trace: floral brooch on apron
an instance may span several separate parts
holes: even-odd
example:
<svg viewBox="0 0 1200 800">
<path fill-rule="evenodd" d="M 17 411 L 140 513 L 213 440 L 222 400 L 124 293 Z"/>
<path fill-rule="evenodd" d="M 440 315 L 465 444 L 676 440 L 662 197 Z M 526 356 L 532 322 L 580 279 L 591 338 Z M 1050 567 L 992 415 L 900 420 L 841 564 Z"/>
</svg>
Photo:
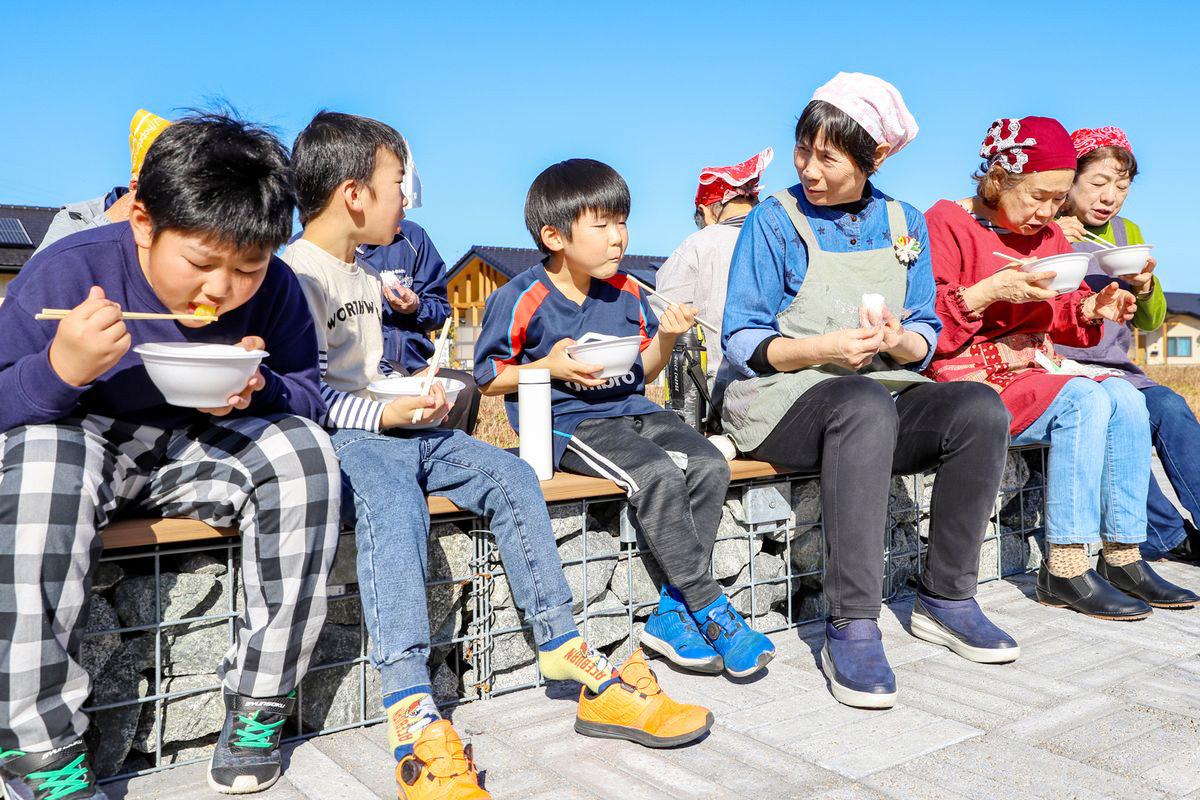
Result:
<svg viewBox="0 0 1200 800">
<path fill-rule="evenodd" d="M 908 266 L 915 262 L 919 256 L 921 251 L 921 244 L 918 240 L 910 236 L 900 236 L 895 239 L 894 244 L 894 251 L 899 262 L 904 265 Z"/>
</svg>

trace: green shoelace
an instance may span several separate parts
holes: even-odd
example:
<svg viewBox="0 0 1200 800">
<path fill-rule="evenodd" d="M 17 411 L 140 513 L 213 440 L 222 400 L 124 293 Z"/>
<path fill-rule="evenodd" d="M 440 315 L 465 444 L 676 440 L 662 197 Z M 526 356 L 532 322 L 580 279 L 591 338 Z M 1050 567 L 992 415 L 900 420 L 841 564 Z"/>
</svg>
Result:
<svg viewBox="0 0 1200 800">
<path fill-rule="evenodd" d="M 86 754 L 82 754 L 68 764 L 56 770 L 28 773 L 25 777 L 26 782 L 40 781 L 40 785 L 33 787 L 37 793 L 50 792 L 40 796 L 45 800 L 58 800 L 80 790 L 86 789 L 89 785 L 88 772 L 88 767 L 82 763 L 86 760 Z M 1 758 L 7 754 L 0 754 Z"/>
<path fill-rule="evenodd" d="M 283 719 L 273 723 L 263 723 L 258 721 L 259 710 L 248 716 L 239 715 L 237 719 L 242 726 L 234 731 L 234 740 L 232 744 L 237 746 L 268 749 L 275 745 L 270 739 L 287 720 Z"/>
</svg>

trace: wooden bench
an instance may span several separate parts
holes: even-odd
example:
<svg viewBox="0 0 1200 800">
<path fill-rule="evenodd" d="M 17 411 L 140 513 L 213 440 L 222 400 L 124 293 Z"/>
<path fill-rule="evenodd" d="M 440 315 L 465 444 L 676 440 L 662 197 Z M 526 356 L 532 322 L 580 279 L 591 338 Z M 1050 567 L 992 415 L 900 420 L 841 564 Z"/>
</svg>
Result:
<svg viewBox="0 0 1200 800">
<path fill-rule="evenodd" d="M 217 528 L 196 520 L 188 519 L 143 519 L 121 519 L 109 525 L 102 533 L 103 546 L 107 550 L 153 545 L 163 545 L 235 538 L 239 532 L 234 528 Z M 556 473 L 552 479 L 541 483 L 543 495 L 547 503 L 568 501 L 586 498 L 622 495 L 624 491 L 612 481 L 566 473 Z M 787 471 L 762 462 L 739 458 L 731 463 L 732 481 L 787 475 Z M 427 499 L 430 517 L 461 513 L 461 509 L 444 497 L 432 496 Z"/>
</svg>

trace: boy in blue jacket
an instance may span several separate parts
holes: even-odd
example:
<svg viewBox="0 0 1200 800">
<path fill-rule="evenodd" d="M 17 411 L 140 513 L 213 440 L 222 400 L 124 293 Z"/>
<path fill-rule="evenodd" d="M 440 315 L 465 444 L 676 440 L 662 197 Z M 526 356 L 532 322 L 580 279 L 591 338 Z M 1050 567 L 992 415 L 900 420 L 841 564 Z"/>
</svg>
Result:
<svg viewBox="0 0 1200 800">
<path fill-rule="evenodd" d="M 637 284 L 617 270 L 628 243 L 629 188 L 610 166 L 589 159 L 570 159 L 547 168 L 532 183 L 525 206 L 526 226 L 546 260 L 512 279 L 488 298 L 482 329 L 476 344 L 475 377 L 485 395 L 505 395 L 509 422 L 517 428 L 518 365 L 550 368 L 555 462 L 568 471 L 610 479 L 625 489 L 638 522 L 669 582 L 662 587 L 658 607 L 646 623 L 641 642 L 679 665 L 696 671 L 744 677 L 759 671 L 775 654 L 769 638 L 751 629 L 731 605 L 710 571 L 711 555 L 731 473 L 724 458 L 702 435 L 644 396 L 644 386 L 665 367 L 677 337 L 692 327 L 697 311 L 689 306 L 668 306 L 659 323 Z M 602 380 L 595 376 L 602 368 L 573 359 L 565 349 L 587 332 L 619 337 L 641 335 L 641 353 L 627 374 Z"/>
<path fill-rule="evenodd" d="M 15 796 L 75 800 L 100 797 L 83 737 L 89 722 L 81 710 L 92 685 L 78 657 L 92 578 L 101 547 L 100 531 L 121 512 L 197 519 L 214 526 L 240 527 L 245 604 L 234 624 L 234 642 L 216 671 L 224 687 L 227 715 L 209 770 L 209 785 L 221 792 L 259 791 L 277 781 L 280 769 L 279 738 L 325 617 L 325 579 L 337 545 L 340 486 L 332 442 L 313 419 L 321 415 L 315 334 L 300 286 L 291 271 L 271 253 L 289 236 L 294 205 L 287 151 L 263 129 L 220 115 L 183 119 L 162 133 L 146 157 L 130 219 L 67 237 L 32 258 L 10 287 L 0 315 L 0 601 L 0 774 Z M 198 410 L 168 406 L 131 347 L 145 342 L 210 342 L 269 350 L 259 369 L 223 407 Z M 186 314 L 212 306 L 219 321 L 183 320 L 123 321 L 121 310 Z M 72 309 L 62 321 L 35 321 L 43 306 Z"/>
</svg>

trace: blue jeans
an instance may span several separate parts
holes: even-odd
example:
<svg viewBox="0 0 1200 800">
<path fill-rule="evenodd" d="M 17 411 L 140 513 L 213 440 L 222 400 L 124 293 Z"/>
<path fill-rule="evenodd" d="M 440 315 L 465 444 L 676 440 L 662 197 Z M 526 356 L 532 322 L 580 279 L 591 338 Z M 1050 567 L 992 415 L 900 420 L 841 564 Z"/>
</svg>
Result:
<svg viewBox="0 0 1200 800">
<path fill-rule="evenodd" d="M 1127 381 L 1113 378 L 1098 382 L 1088 378 L 1072 378 L 1063 387 L 1046 411 L 1012 441 L 1014 445 L 1050 444 L 1046 480 L 1046 541 L 1051 544 L 1095 543 L 1101 539 L 1119 543 L 1142 543 L 1146 538 L 1146 499 L 1150 476 L 1150 433 L 1148 416 L 1142 394 Z"/>
<path fill-rule="evenodd" d="M 1155 385 L 1141 390 L 1149 413 L 1151 437 L 1165 471 L 1183 506 L 1191 513 L 1193 520 L 1200 521 L 1200 426 L 1185 399 L 1167 387 Z M 1158 555 L 1179 545 L 1186 537 L 1183 518 L 1152 477 L 1150 484 L 1148 503 L 1148 535 L 1143 549 L 1149 555 Z"/>
<path fill-rule="evenodd" d="M 496 541 L 514 602 L 522 611 L 538 645 L 577 630 L 572 614 L 572 597 L 564 576 L 546 506 L 534 470 L 515 456 L 457 431 L 438 430 L 395 436 L 342 428 L 331 435 L 343 474 L 343 498 L 353 500 L 353 510 L 343 501 L 343 517 L 354 517 L 357 548 L 357 567 L 364 617 L 372 642 L 370 658 L 381 674 L 384 696 L 428 683 L 429 624 L 425 583 L 430 522 L 426 494 L 445 496 L 460 508 L 485 518 Z"/>
</svg>

